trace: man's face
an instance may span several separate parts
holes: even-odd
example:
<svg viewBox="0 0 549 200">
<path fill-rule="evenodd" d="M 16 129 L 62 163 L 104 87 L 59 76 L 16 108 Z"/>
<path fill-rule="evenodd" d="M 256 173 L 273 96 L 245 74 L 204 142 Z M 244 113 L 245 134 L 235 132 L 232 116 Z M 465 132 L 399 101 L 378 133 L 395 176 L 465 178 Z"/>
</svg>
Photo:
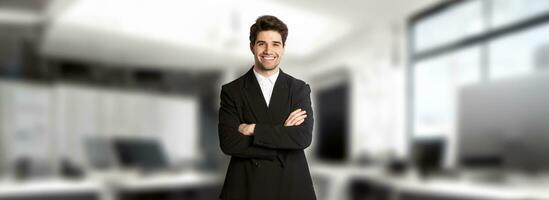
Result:
<svg viewBox="0 0 549 200">
<path fill-rule="evenodd" d="M 267 71 L 273 70 L 277 68 L 284 53 L 284 48 L 281 36 L 277 31 L 262 31 L 258 33 L 256 40 L 254 44 L 250 44 L 250 47 L 254 56 L 255 62 L 255 66 L 262 70 Z"/>
</svg>

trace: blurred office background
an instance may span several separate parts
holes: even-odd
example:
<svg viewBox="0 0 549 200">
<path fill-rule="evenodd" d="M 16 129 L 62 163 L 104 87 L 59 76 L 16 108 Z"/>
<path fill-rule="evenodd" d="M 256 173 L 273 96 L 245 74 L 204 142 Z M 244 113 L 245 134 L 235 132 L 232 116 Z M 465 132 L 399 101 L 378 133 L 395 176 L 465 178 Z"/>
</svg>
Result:
<svg viewBox="0 0 549 200">
<path fill-rule="evenodd" d="M 309 83 L 316 120 L 312 145 L 306 151 L 317 196 L 321 200 L 358 199 L 548 199 L 549 173 L 549 96 L 549 17 L 549 0 L 353 0 L 334 1 L 282 0 L 188 1 L 171 0 L 0 0 L 0 199 L 217 199 L 229 158 L 220 151 L 217 130 L 220 86 L 244 74 L 254 63 L 248 44 L 249 27 L 259 15 L 273 14 L 289 25 L 286 53 L 281 64 L 282 70 Z"/>
</svg>

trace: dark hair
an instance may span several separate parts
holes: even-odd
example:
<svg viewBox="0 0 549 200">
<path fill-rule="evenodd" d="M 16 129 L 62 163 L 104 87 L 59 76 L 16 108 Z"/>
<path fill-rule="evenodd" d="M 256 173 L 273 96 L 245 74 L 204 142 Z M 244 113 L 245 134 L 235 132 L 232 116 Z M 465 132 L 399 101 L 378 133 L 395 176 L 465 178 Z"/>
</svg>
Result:
<svg viewBox="0 0 549 200">
<path fill-rule="evenodd" d="M 270 31 L 268 30 L 276 31 L 281 35 L 283 44 L 284 46 L 285 44 L 288 33 L 288 29 L 285 23 L 278 19 L 277 17 L 269 15 L 264 15 L 259 17 L 258 17 L 255 23 L 250 28 L 250 34 L 249 38 L 250 40 L 250 44 L 254 44 L 256 40 L 257 36 L 258 33 L 262 31 Z"/>
</svg>

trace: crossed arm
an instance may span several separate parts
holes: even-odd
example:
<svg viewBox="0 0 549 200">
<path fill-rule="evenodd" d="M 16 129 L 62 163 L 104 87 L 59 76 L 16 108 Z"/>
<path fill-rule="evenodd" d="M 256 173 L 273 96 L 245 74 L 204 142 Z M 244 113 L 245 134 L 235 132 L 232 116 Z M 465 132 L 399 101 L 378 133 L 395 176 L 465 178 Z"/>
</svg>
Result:
<svg viewBox="0 0 549 200">
<path fill-rule="evenodd" d="M 235 101 L 230 96 L 225 87 L 223 87 L 221 93 L 221 98 L 219 114 L 219 122 L 218 127 L 220 146 L 223 153 L 232 156 L 248 158 L 274 159 L 277 154 L 276 150 L 269 149 L 252 145 L 253 143 L 252 138 L 241 134 L 238 130 L 240 121 Z"/>
<path fill-rule="evenodd" d="M 227 91 L 223 88 L 221 94 L 221 106 L 219 114 L 219 129 L 220 145 L 223 152 L 228 155 L 252 158 L 263 158 L 274 159 L 278 149 L 305 149 L 310 145 L 312 137 L 313 118 L 310 97 L 310 89 L 308 85 L 304 85 L 298 91 L 295 96 L 297 104 L 291 105 L 295 110 L 288 116 L 283 125 L 257 124 L 244 124 L 240 123 L 237 111 L 235 104 Z"/>
<path fill-rule="evenodd" d="M 290 113 L 284 124 L 285 127 L 294 126 L 298 126 L 302 124 L 307 116 L 306 114 L 306 110 L 303 110 L 299 108 Z M 251 136 L 254 135 L 255 128 L 256 124 L 246 124 L 244 123 L 239 125 L 239 129 L 238 129 L 240 133 L 247 136 Z"/>
</svg>

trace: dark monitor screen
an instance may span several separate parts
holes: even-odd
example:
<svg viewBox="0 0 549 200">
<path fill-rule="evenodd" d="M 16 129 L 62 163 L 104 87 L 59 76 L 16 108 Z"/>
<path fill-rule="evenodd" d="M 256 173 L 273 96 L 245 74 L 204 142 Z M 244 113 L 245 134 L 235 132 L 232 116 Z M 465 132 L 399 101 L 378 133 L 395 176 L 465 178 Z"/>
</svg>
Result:
<svg viewBox="0 0 549 200">
<path fill-rule="evenodd" d="M 157 140 L 149 139 L 123 138 L 125 139 L 115 139 L 114 144 L 115 149 L 117 153 L 118 160 L 123 167 L 127 167 L 143 169 L 147 170 L 156 169 L 163 169 L 168 167 L 168 162 L 165 155 L 164 151 L 161 145 Z"/>
<path fill-rule="evenodd" d="M 348 126 L 349 104 L 349 92 L 350 88 L 348 83 L 341 83 L 318 91 L 316 95 L 316 107 L 315 112 L 317 113 L 316 117 L 317 133 L 317 143 L 315 151 L 318 159 L 328 161 L 344 161 L 347 157 L 347 148 Z"/>
<path fill-rule="evenodd" d="M 549 168 L 549 156 L 544 155 L 549 149 L 549 73 L 545 72 L 531 75 L 492 81 L 488 83 L 466 86 L 460 90 L 458 105 L 458 141 L 459 163 L 464 167 L 479 165 L 499 165 L 520 170 L 541 170 Z"/>
<path fill-rule="evenodd" d="M 443 167 L 444 154 L 446 149 L 446 141 L 442 138 L 424 138 L 422 139 L 417 139 L 413 140 L 412 146 L 413 156 L 413 161 L 422 176 L 427 176 L 432 173 L 436 173 L 437 171 L 441 171 Z"/>
</svg>

